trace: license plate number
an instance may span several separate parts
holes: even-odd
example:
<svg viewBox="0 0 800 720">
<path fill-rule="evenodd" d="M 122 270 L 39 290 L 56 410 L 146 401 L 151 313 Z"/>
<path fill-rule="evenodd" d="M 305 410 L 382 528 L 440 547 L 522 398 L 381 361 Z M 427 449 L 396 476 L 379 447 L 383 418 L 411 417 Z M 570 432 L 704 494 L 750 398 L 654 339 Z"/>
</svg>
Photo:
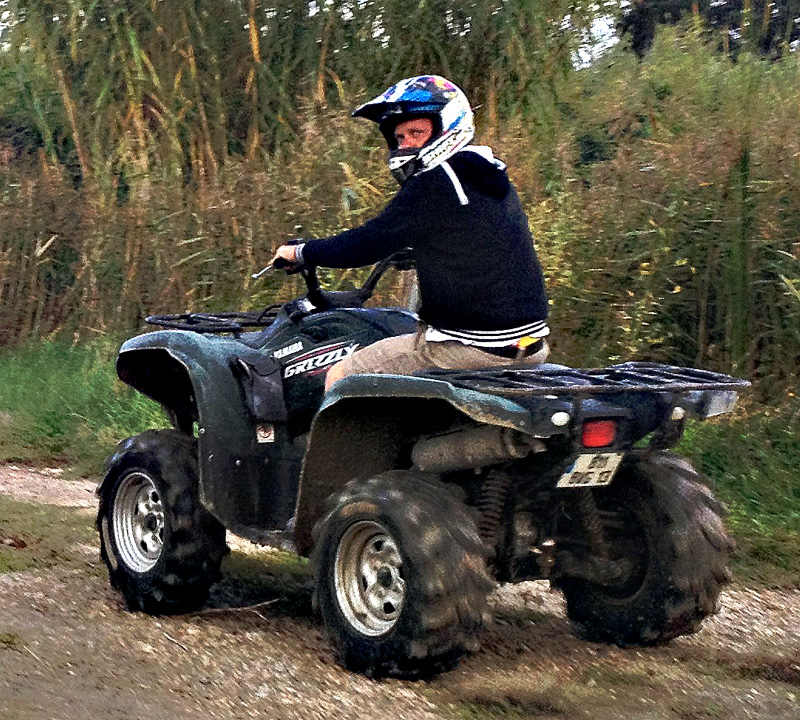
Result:
<svg viewBox="0 0 800 720">
<path fill-rule="evenodd" d="M 611 482 L 618 467 L 623 457 L 623 453 L 588 453 L 580 454 L 565 473 L 559 479 L 556 487 L 586 487 L 607 485 Z"/>
</svg>

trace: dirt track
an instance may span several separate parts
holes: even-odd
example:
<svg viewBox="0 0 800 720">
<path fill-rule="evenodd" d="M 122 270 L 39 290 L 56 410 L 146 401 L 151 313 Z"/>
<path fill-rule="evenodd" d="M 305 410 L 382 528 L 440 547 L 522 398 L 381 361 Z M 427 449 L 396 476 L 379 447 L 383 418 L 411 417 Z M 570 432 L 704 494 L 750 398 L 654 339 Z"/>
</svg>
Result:
<svg viewBox="0 0 800 720">
<path fill-rule="evenodd" d="M 657 720 L 706 718 L 800 720 L 800 592 L 735 587 L 724 594 L 722 612 L 707 622 L 701 632 L 661 648 L 625 649 L 585 642 L 572 633 L 558 594 L 551 593 L 543 582 L 503 588 L 493 598 L 496 620 L 483 637 L 483 650 L 453 671 L 428 682 L 372 681 L 337 667 L 319 621 L 312 613 L 302 571 L 294 569 L 287 584 L 281 576 L 285 558 L 232 538 L 234 552 L 226 562 L 227 578 L 216 588 L 208 608 L 187 616 L 159 618 L 129 613 L 109 587 L 95 544 L 70 548 L 70 559 L 43 570 L 0 574 L 0 720 L 27 720 L 163 718 L 464 718 L 572 718 Z M 59 472 L 6 467 L 0 467 L 0 493 L 29 502 L 60 504 L 91 524 L 93 517 L 92 483 L 63 481 Z"/>
</svg>

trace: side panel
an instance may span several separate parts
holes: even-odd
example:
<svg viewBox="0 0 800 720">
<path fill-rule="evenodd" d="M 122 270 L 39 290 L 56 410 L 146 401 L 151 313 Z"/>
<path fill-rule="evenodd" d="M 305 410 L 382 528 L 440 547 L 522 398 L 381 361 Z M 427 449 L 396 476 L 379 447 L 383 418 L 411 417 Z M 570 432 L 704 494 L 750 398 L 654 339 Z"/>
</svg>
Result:
<svg viewBox="0 0 800 720">
<path fill-rule="evenodd" d="M 179 331 L 161 331 L 140 336 L 123 344 L 117 363 L 119 377 L 144 394 L 163 404 L 179 401 L 179 393 L 192 392 L 192 397 L 186 402 L 193 407 L 198 427 L 201 496 L 205 505 L 227 527 L 259 527 L 265 530 L 282 529 L 293 514 L 302 453 L 289 443 L 286 423 L 275 423 L 271 442 L 259 442 L 255 426 L 245 406 L 242 388 L 231 369 L 231 360 L 249 354 L 255 359 L 261 354 L 230 339 Z"/>
<path fill-rule="evenodd" d="M 371 476 L 384 470 L 409 466 L 408 452 L 412 442 L 421 435 L 438 432 L 461 420 L 469 419 L 478 423 L 508 427 L 533 435 L 533 428 L 529 411 L 507 399 L 457 388 L 440 381 L 414 377 L 390 375 L 360 375 L 345 378 L 332 388 L 314 421 L 304 462 L 297 508 L 294 540 L 297 551 L 304 555 L 309 553 L 313 544 L 311 533 L 314 525 L 324 512 L 325 500 L 352 479 Z"/>
<path fill-rule="evenodd" d="M 275 348 L 279 351 L 283 348 L 292 353 L 280 357 L 288 407 L 295 425 L 304 425 L 303 431 L 307 430 L 323 399 L 325 374 L 329 367 L 361 348 L 390 336 L 413 332 L 416 328 L 416 319 L 409 313 L 398 310 L 337 309 L 310 315 L 287 327 L 274 339 L 282 342 Z"/>
<path fill-rule="evenodd" d="M 262 347 L 254 347 L 229 337 L 176 330 L 153 332 L 131 339 L 122 346 L 116 365 L 120 379 L 167 408 L 179 428 L 188 433 L 197 421 L 201 496 L 209 510 L 228 528 L 245 527 L 266 531 L 283 530 L 295 511 L 303 451 L 293 444 L 292 437 L 306 432 L 322 400 L 325 372 L 344 352 L 394 334 L 411 331 L 415 326 L 414 315 L 400 310 L 343 309 L 308 315 L 297 321 L 288 320 L 273 328 Z M 238 358 L 261 367 L 266 359 L 275 364 L 288 412 L 272 422 L 257 423 L 248 411 L 243 386 L 231 364 Z"/>
</svg>

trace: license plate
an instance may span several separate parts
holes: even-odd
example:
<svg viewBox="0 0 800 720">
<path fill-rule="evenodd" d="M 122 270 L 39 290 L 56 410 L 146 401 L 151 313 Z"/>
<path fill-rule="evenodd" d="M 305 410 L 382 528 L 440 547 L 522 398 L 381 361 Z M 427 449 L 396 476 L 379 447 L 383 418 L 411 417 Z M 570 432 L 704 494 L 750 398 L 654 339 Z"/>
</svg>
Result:
<svg viewBox="0 0 800 720">
<path fill-rule="evenodd" d="M 607 485 L 611 482 L 618 467 L 623 457 L 623 453 L 588 453 L 580 454 L 565 473 L 559 479 L 556 487 L 586 487 Z"/>
</svg>

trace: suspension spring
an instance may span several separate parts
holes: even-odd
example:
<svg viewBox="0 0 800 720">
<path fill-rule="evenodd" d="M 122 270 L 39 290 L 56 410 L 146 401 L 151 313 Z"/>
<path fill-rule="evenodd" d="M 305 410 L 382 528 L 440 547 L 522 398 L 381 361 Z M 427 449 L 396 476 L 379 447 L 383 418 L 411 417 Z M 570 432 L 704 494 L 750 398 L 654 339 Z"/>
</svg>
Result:
<svg viewBox="0 0 800 720">
<path fill-rule="evenodd" d="M 599 511 L 593 494 L 590 489 L 583 489 L 579 499 L 579 507 L 581 512 L 583 524 L 588 536 L 594 552 L 603 559 L 609 559 L 609 551 L 605 536 L 602 522 Z"/>
<path fill-rule="evenodd" d="M 480 512 L 480 519 L 478 528 L 480 536 L 485 542 L 494 545 L 497 531 L 503 520 L 505 504 L 511 484 L 511 479 L 507 474 L 494 472 L 486 477 L 483 483 L 481 495 L 478 505 Z"/>
</svg>

